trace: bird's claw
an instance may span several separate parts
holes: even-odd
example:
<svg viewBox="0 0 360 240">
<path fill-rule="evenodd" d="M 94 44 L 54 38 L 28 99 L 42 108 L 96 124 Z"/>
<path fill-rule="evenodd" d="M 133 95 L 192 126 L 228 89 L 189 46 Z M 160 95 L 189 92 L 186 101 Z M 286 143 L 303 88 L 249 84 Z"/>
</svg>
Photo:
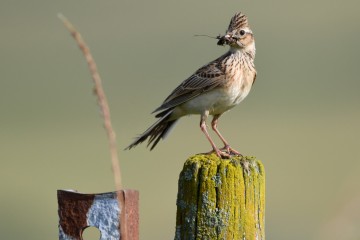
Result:
<svg viewBox="0 0 360 240">
<path fill-rule="evenodd" d="M 222 149 L 215 149 L 211 151 L 206 153 L 205 154 L 209 155 L 215 153 L 219 158 L 223 159 L 227 159 L 231 158 L 231 154 L 230 154 L 226 152 L 222 151 Z"/>
<path fill-rule="evenodd" d="M 241 153 L 236 150 L 232 148 L 228 145 L 225 145 L 224 147 L 219 150 L 224 151 L 226 151 L 227 154 L 231 156 L 231 155 L 242 156 L 243 156 Z"/>
</svg>

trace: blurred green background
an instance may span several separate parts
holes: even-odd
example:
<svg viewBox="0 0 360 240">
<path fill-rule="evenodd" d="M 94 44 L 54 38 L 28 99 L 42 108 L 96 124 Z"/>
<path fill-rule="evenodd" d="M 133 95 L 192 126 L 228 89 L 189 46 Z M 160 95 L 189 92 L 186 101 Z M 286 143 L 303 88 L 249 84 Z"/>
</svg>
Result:
<svg viewBox="0 0 360 240">
<path fill-rule="evenodd" d="M 328 239 L 360 239 L 360 146 L 359 142 L 360 126 L 359 60 L 360 52 L 360 2 L 354 0 L 336 1 L 332 0 L 304 1 L 211 1 L 207 0 L 161 1 L 86 0 L 68 1 L 22 0 L 18 1 L 0 0 L 0 71 L 1 75 L 0 100 L 0 162 L 0 239 L 58 239 L 56 189 L 76 189 L 82 192 L 105 192 L 114 190 L 107 139 L 102 124 L 95 98 L 91 93 L 92 83 L 84 57 L 56 15 L 60 11 L 71 20 L 87 41 L 97 62 L 111 108 L 113 125 L 117 133 L 124 187 L 140 190 L 140 233 L 143 240 L 172 239 L 175 231 L 176 197 L 178 175 L 186 158 L 196 153 L 210 150 L 210 146 L 198 127 L 199 116 L 184 117 L 167 139 L 150 153 L 143 145 L 131 151 L 122 151 L 135 136 L 147 128 L 155 120 L 150 114 L 178 84 L 201 66 L 225 52 L 227 48 L 216 46 L 216 40 L 192 36 L 198 34 L 217 35 L 224 32 L 233 14 L 238 11 L 246 13 L 256 37 L 258 78 L 251 93 L 245 101 L 221 118 L 220 128 L 231 144 L 245 154 L 257 156 L 265 164 L 267 177 L 266 230 L 268 239 Z"/>
</svg>

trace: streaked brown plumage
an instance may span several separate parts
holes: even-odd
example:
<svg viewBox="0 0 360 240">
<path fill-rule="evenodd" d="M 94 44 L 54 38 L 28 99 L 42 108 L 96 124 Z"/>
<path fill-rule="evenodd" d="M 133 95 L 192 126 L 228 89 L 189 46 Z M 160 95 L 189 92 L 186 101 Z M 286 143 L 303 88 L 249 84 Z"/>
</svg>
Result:
<svg viewBox="0 0 360 240">
<path fill-rule="evenodd" d="M 148 146 L 151 145 L 151 150 L 156 146 L 160 139 L 164 139 L 175 124 L 182 116 L 193 114 L 201 114 L 200 127 L 212 146 L 214 152 L 220 157 L 228 157 L 233 154 L 240 154 L 239 152 L 231 148 L 227 141 L 223 138 L 217 128 L 218 119 L 222 114 L 238 104 L 247 96 L 256 78 L 256 71 L 254 66 L 255 50 L 255 44 L 253 34 L 249 27 L 247 17 L 241 13 L 237 13 L 231 20 L 227 31 L 225 35 L 219 38 L 218 45 L 229 45 L 231 49 L 223 55 L 199 69 L 192 75 L 178 86 L 153 113 L 158 113 L 154 116 L 160 119 L 152 125 L 131 144 L 125 149 L 130 149 L 143 142 L 148 139 Z M 218 149 L 208 134 L 206 126 L 206 120 L 209 115 L 213 115 L 212 128 L 225 145 L 222 149 Z"/>
</svg>

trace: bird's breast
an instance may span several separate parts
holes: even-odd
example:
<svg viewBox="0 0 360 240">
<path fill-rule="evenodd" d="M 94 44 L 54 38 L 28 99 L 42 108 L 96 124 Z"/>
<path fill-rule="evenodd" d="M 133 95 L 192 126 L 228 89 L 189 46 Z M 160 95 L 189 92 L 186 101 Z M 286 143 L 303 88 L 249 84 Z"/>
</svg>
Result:
<svg viewBox="0 0 360 240">
<path fill-rule="evenodd" d="M 238 77 L 233 79 L 231 84 L 221 87 L 219 87 L 208 92 L 202 94 L 180 105 L 176 110 L 177 114 L 175 115 L 201 114 L 208 110 L 210 115 L 222 114 L 235 106 L 241 102 L 248 94 L 251 88 L 252 84 L 248 79 L 242 76 Z"/>
<path fill-rule="evenodd" d="M 255 75 L 255 71 L 250 71 L 247 69 L 243 70 L 237 69 L 237 70 L 229 73 L 226 77 L 226 83 L 208 92 L 203 93 L 178 106 L 174 111 L 174 115 L 181 116 L 191 114 L 202 114 L 208 110 L 210 115 L 215 115 L 224 113 L 238 104 L 248 95 L 251 89 Z"/>
<path fill-rule="evenodd" d="M 251 71 L 243 70 L 245 71 L 239 71 L 234 74 L 231 79 L 232 79 L 229 83 L 227 87 L 227 90 L 230 100 L 234 106 L 240 103 L 249 93 L 251 89 L 254 79 L 255 72 Z"/>
</svg>

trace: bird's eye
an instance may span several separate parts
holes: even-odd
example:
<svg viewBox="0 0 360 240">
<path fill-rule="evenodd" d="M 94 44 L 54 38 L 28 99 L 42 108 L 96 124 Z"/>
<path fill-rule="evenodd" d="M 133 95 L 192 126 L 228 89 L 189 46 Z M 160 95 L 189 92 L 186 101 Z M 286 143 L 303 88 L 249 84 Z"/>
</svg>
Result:
<svg viewBox="0 0 360 240">
<path fill-rule="evenodd" d="M 241 36 L 245 35 L 246 31 L 245 33 L 245 30 L 241 30 L 240 33 Z"/>
</svg>

